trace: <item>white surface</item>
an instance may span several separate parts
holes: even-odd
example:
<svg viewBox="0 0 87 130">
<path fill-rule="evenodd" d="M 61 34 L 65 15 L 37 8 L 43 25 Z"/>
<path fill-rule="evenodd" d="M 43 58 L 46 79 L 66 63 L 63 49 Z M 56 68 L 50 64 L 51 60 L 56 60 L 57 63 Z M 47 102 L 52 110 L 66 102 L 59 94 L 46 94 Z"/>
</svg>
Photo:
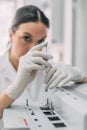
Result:
<svg viewBox="0 0 87 130">
<path fill-rule="evenodd" d="M 87 106 L 87 95 L 84 95 L 83 92 L 84 88 L 87 88 L 87 84 L 83 84 L 81 85 L 73 86 L 72 88 L 60 89 L 56 94 L 55 101 L 54 105 L 57 112 L 60 113 L 60 114 L 73 129 L 74 130 L 86 130 L 87 128 L 87 108 L 86 110 Z"/>
<path fill-rule="evenodd" d="M 27 130 L 27 128 L 31 128 L 31 130 L 51 130 L 87 130 L 87 99 L 86 101 L 87 95 L 86 96 L 83 92 L 85 88 L 86 89 L 87 88 L 87 84 L 83 84 L 79 85 L 70 87 L 72 88 L 66 87 L 68 88 L 62 88 L 56 93 L 55 98 L 53 95 L 53 99 L 51 98 L 53 101 L 54 106 L 56 115 L 60 118 L 60 121 L 57 121 L 58 122 L 63 122 L 65 123 L 67 127 L 64 127 L 56 128 L 51 124 L 54 122 L 56 122 L 56 121 L 50 122 L 47 117 L 48 117 L 47 115 L 43 114 L 42 110 L 39 109 L 39 107 L 33 106 L 29 106 L 32 110 L 29 111 L 27 106 L 25 106 L 24 100 L 21 100 L 22 98 L 19 99 L 18 102 L 16 102 L 9 108 L 5 110 L 3 115 L 4 117 L 3 122 L 4 120 L 4 127 L 7 128 L 11 128 L 11 129 L 12 130 L 14 129 L 12 128 L 16 128 L 18 130 L 20 127 L 20 130 L 22 130 L 22 128 L 26 128 L 24 129 Z M 23 119 L 24 119 L 25 117 L 30 126 L 25 126 Z M 32 111 L 34 111 L 35 115 L 31 115 Z M 44 127 L 38 127 L 38 125 L 42 125 Z M 39 120 L 37 121 L 33 120 L 36 118 Z M 19 105 L 19 101 L 20 99 L 20 103 Z M 10 130 L 10 129 L 6 129 L 6 130 Z"/>
<path fill-rule="evenodd" d="M 37 107 L 28 107 L 32 109 L 33 110 L 28 110 L 28 108 L 23 106 L 19 107 L 21 106 L 17 106 L 15 105 L 10 108 L 5 110 L 4 113 L 4 126 L 5 128 L 10 130 L 11 128 L 11 130 L 15 129 L 19 129 L 20 127 L 20 130 L 22 130 L 23 127 L 26 130 L 29 128 L 32 130 L 49 130 L 47 129 L 52 130 L 68 130 L 68 129 L 70 130 L 68 126 L 62 118 L 55 112 L 56 116 L 57 116 L 61 119 L 58 121 L 48 121 L 50 120 L 46 117 L 52 117 L 50 116 L 45 116 L 45 114 L 43 114 L 42 110 L 41 110 Z M 67 127 L 63 127 L 55 128 L 52 123 L 63 123 L 67 125 Z M 24 124 L 24 119 L 26 119 L 28 126 L 26 126 L 25 122 Z M 32 111 L 36 114 L 35 115 L 31 115 Z M 9 114 L 12 117 L 8 118 Z M 35 121 L 35 119 L 38 119 L 38 121 Z M 43 127 L 38 127 L 40 125 Z"/>
</svg>

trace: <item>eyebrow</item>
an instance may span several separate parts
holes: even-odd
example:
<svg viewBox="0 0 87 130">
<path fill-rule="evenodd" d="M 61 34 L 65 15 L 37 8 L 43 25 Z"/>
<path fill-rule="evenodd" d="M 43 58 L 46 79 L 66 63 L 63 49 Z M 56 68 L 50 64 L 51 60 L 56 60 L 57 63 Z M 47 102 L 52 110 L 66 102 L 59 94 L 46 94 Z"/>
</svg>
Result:
<svg viewBox="0 0 87 130">
<path fill-rule="evenodd" d="M 32 37 L 34 37 L 32 35 L 26 32 L 23 33 L 26 34 Z"/>
</svg>

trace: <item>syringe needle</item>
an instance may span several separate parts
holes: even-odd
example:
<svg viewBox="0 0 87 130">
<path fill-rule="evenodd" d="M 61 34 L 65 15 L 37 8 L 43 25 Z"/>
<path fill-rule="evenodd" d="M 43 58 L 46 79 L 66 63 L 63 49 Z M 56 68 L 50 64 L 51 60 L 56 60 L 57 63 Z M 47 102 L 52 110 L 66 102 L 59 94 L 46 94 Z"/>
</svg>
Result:
<svg viewBox="0 0 87 130">
<path fill-rule="evenodd" d="M 54 112 L 53 114 L 54 109 L 52 101 L 51 104 L 51 113 L 53 116 Z"/>
<path fill-rule="evenodd" d="M 48 43 L 47 41 L 46 48 L 46 53 L 47 51 Z"/>
<path fill-rule="evenodd" d="M 29 106 L 28 99 L 26 99 L 26 106 Z"/>
<path fill-rule="evenodd" d="M 49 101 L 47 97 L 47 107 L 49 107 Z"/>
</svg>

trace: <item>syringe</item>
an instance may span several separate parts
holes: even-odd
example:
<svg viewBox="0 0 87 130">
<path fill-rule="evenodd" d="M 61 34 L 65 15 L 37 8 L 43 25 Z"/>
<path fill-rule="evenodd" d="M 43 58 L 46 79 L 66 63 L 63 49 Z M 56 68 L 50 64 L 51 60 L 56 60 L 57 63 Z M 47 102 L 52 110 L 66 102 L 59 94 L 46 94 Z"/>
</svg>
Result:
<svg viewBox="0 0 87 130">
<path fill-rule="evenodd" d="M 51 108 L 51 114 L 54 115 L 54 111 L 53 113 L 54 110 L 53 103 L 51 100 L 51 105 L 50 110 Z"/>
<path fill-rule="evenodd" d="M 47 43 L 45 47 L 46 47 L 46 51 L 47 53 L 48 42 Z"/>
<path fill-rule="evenodd" d="M 45 49 L 46 53 L 47 53 L 48 41 L 46 45 L 45 44 Z M 47 66 L 45 65 L 46 70 L 47 69 L 51 67 L 51 65 Z"/>
</svg>

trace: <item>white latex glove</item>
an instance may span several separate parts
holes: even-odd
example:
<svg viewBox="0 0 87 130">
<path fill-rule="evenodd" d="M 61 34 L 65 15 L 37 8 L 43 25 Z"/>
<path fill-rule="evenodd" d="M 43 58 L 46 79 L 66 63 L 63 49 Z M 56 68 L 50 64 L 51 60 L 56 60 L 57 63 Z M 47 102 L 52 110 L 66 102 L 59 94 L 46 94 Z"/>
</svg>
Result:
<svg viewBox="0 0 87 130">
<path fill-rule="evenodd" d="M 79 68 L 70 66 L 71 65 L 64 65 L 60 64 L 56 67 L 53 67 L 47 70 L 46 72 L 45 81 L 44 79 L 46 86 L 45 90 L 47 91 L 49 87 L 49 89 L 56 87 L 60 87 L 66 85 L 64 86 L 69 85 L 70 86 L 71 85 L 75 82 L 77 82 L 81 81 L 84 77 L 84 76 L 81 72 Z"/>
<path fill-rule="evenodd" d="M 19 61 L 19 65 L 15 81 L 10 85 L 6 91 L 7 95 L 13 99 L 15 99 L 21 95 L 21 94 L 29 83 L 33 80 L 34 80 L 35 77 L 38 70 L 42 70 L 47 68 L 44 67 L 46 66 L 50 67 L 51 65 L 52 64 L 48 63 L 48 60 L 52 58 L 52 56 L 48 54 L 47 53 L 42 51 L 42 50 L 46 45 L 48 43 L 43 43 L 41 44 L 40 44 L 36 46 L 32 47 L 32 49 L 25 55 L 21 57 Z"/>
</svg>

